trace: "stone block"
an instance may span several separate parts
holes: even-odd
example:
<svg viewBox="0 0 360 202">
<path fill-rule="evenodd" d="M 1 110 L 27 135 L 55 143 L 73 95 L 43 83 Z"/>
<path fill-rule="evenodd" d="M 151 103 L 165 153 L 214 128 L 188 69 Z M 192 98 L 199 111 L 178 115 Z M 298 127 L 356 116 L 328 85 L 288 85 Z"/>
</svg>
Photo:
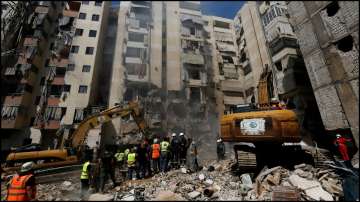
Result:
<svg viewBox="0 0 360 202">
<path fill-rule="evenodd" d="M 305 62 L 307 70 L 313 89 L 319 88 L 321 86 L 325 85 L 330 84 L 332 80 L 330 76 L 330 74 L 326 65 L 325 60 L 323 54 L 321 50 L 317 50 L 311 54 L 306 57 L 305 58 Z"/>
<path fill-rule="evenodd" d="M 317 38 L 321 47 L 326 47 L 329 43 L 330 37 L 331 39 L 331 34 L 328 33 L 327 29 L 326 29 L 323 21 L 321 15 L 320 11 L 319 13 L 315 14 L 311 19 L 311 21 L 313 25 L 314 30 L 317 36 Z"/>
<path fill-rule="evenodd" d="M 298 25 L 302 22 L 304 21 L 307 16 L 306 8 L 305 7 L 303 1 L 290 1 L 288 5 L 288 11 L 291 17 L 290 20 L 290 22 L 294 27 Z"/>
<path fill-rule="evenodd" d="M 318 41 L 313 30 L 311 22 L 307 22 L 299 26 L 299 29 L 296 34 L 298 38 L 298 40 L 302 54 L 305 56 L 309 54 L 315 49 L 318 49 L 319 47 Z"/>
<path fill-rule="evenodd" d="M 327 87 L 320 88 L 318 89 L 314 92 L 322 119 L 324 125 L 326 129 L 331 130 L 349 127 L 349 126 L 344 113 L 338 96 L 336 90 L 334 86 L 325 86 Z"/>
</svg>

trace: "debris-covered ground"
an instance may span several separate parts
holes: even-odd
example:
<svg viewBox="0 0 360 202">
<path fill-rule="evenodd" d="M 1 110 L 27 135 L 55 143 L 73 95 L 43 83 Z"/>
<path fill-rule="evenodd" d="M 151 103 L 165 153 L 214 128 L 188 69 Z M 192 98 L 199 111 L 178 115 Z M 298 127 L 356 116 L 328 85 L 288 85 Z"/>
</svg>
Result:
<svg viewBox="0 0 360 202">
<path fill-rule="evenodd" d="M 343 195 L 341 177 L 329 168 L 324 169 L 316 168 L 310 165 L 304 164 L 297 165 L 294 170 L 289 170 L 280 166 L 271 168 L 265 168 L 257 175 L 245 173 L 239 176 L 234 176 L 231 171 L 231 165 L 234 163 L 230 160 L 226 160 L 219 162 L 212 162 L 202 168 L 202 170 L 195 173 L 189 173 L 189 170 L 182 168 L 170 171 L 164 174 L 157 174 L 151 178 L 140 180 L 131 180 L 123 182 L 120 186 L 113 188 L 110 179 L 106 186 L 104 194 L 91 194 L 87 200 L 104 200 L 108 201 L 115 200 L 121 201 L 142 200 L 164 200 L 168 201 L 179 200 L 203 200 L 207 201 L 216 200 L 281 200 L 285 199 L 290 200 L 341 200 Z M 78 177 L 73 177 L 57 183 L 38 185 L 37 199 L 41 201 L 46 200 L 65 201 L 80 200 L 80 181 Z"/>
</svg>

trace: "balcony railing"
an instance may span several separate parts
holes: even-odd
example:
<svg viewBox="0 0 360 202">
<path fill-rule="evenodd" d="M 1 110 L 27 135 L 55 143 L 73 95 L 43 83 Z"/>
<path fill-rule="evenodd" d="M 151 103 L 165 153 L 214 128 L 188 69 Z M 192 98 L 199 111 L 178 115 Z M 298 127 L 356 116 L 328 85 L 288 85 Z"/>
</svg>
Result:
<svg viewBox="0 0 360 202">
<path fill-rule="evenodd" d="M 284 37 L 278 37 L 278 38 L 272 41 L 269 45 L 272 56 L 273 56 L 282 50 L 282 49 L 287 48 L 297 48 L 299 47 L 297 41 L 298 40 L 294 38 Z"/>
</svg>

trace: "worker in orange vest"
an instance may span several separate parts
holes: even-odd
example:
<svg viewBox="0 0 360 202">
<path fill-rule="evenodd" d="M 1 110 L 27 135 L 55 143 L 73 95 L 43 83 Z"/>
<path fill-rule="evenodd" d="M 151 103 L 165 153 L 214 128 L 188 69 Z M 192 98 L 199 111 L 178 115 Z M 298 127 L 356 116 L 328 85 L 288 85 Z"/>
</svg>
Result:
<svg viewBox="0 0 360 202">
<path fill-rule="evenodd" d="M 159 158 L 160 160 L 160 144 L 159 144 L 157 139 L 155 138 L 153 143 L 151 147 L 151 153 L 153 169 L 154 173 L 158 173 L 159 171 L 160 163 Z"/>
<path fill-rule="evenodd" d="M 36 194 L 36 189 L 35 178 L 33 172 L 34 163 L 32 162 L 28 162 L 23 164 L 21 168 L 20 173 L 14 176 L 9 183 L 8 189 L 7 192 L 7 201 L 30 201 L 35 200 Z"/>
</svg>

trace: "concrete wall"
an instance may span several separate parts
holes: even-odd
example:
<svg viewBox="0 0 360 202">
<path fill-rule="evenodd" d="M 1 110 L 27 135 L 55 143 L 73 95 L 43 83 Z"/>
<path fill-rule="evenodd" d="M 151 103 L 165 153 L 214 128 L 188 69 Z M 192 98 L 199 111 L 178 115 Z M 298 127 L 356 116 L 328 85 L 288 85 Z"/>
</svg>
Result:
<svg viewBox="0 0 360 202">
<path fill-rule="evenodd" d="M 359 88 L 358 83 L 358 74 L 359 70 L 358 54 L 359 50 L 358 39 L 358 17 L 359 13 L 358 6 L 358 2 L 345 1 L 343 2 L 338 2 L 339 9 L 338 10 L 328 2 L 308 2 L 299 1 L 297 2 L 288 2 L 289 13 L 291 17 L 290 21 L 294 29 L 299 41 L 301 51 L 304 57 L 307 69 L 320 111 L 323 122 L 327 130 L 333 130 L 341 128 L 350 128 L 358 147 L 358 125 L 359 107 L 358 92 Z M 353 42 L 345 43 L 341 40 L 352 35 Z M 348 50 L 341 50 L 342 45 L 348 47 Z"/>
</svg>

